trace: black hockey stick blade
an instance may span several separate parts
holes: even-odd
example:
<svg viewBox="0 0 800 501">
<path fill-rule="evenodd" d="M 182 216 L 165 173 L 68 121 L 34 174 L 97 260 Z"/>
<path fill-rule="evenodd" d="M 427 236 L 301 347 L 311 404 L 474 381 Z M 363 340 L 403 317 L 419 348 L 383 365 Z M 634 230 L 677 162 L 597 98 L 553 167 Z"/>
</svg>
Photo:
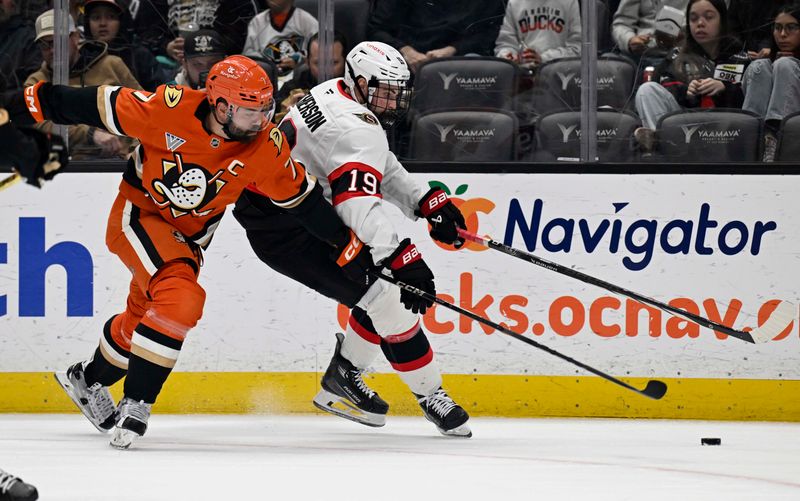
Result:
<svg viewBox="0 0 800 501">
<path fill-rule="evenodd" d="M 467 240 L 475 242 L 486 247 L 558 273 L 604 289 L 654 307 L 671 314 L 702 326 L 750 343 L 762 343 L 770 341 L 784 330 L 794 319 L 797 309 L 793 304 L 783 300 L 772 313 L 769 318 L 764 324 L 749 331 L 739 330 L 726 326 L 695 314 L 669 305 L 654 299 L 591 276 L 571 268 L 549 261 L 522 250 L 511 247 L 487 237 L 474 234 L 462 229 L 458 229 L 459 236 Z"/>
<path fill-rule="evenodd" d="M 427 299 L 435 303 L 495 329 L 500 332 L 564 360 L 608 381 L 639 394 L 655 400 L 661 399 L 667 391 L 667 384 L 657 380 L 650 380 L 643 391 L 589 365 L 572 358 L 536 341 L 515 332 L 475 313 L 462 308 L 413 286 L 400 281 L 381 272 L 372 271 L 373 276 L 394 284 L 402 289 Z"/>
<path fill-rule="evenodd" d="M 664 382 L 657 380 L 649 380 L 644 390 L 641 391 L 642 394 L 656 400 L 660 399 L 666 394 L 667 390 L 667 386 Z"/>
</svg>

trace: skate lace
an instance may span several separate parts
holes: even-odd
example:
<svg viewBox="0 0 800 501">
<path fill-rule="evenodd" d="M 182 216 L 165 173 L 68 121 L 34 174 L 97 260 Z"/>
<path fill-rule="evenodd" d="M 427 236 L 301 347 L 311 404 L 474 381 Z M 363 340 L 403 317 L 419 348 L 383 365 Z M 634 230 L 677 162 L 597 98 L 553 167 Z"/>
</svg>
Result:
<svg viewBox="0 0 800 501">
<path fill-rule="evenodd" d="M 131 417 L 143 423 L 147 423 L 150 413 L 150 405 L 143 402 L 139 402 L 128 399 L 124 399 L 120 406 L 120 417 Z"/>
<path fill-rule="evenodd" d="M 363 380 L 363 371 L 354 370 L 351 374 L 352 374 L 352 379 L 360 391 L 367 395 L 367 397 L 371 399 L 375 395 L 375 391 L 372 390 Z"/>
<path fill-rule="evenodd" d="M 1 469 L 0 470 L 0 494 L 4 494 L 8 492 L 11 488 L 19 479 Z"/>
<path fill-rule="evenodd" d="M 99 420 L 103 421 L 109 417 L 114 413 L 116 407 L 113 400 L 110 395 L 100 383 L 96 383 L 87 389 L 90 398 L 88 398 L 88 404 L 92 412 Z"/>
<path fill-rule="evenodd" d="M 432 411 L 442 417 L 446 416 L 457 404 L 440 388 L 433 394 L 422 399 L 429 411 Z"/>
</svg>

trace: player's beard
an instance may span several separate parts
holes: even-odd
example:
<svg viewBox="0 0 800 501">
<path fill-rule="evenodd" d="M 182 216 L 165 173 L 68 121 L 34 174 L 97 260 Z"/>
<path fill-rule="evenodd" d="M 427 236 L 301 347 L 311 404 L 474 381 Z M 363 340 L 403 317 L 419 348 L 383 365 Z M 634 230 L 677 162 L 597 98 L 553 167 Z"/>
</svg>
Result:
<svg viewBox="0 0 800 501">
<path fill-rule="evenodd" d="M 246 131 L 237 127 L 230 121 L 222 125 L 223 132 L 227 135 L 229 139 L 244 143 L 249 143 L 253 141 L 258 136 L 258 132 Z"/>
</svg>

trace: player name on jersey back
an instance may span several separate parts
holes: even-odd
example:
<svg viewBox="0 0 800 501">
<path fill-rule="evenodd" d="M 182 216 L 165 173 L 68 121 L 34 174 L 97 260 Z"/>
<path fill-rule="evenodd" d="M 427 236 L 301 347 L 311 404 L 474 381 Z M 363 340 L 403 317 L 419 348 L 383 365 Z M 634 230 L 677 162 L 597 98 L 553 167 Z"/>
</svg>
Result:
<svg viewBox="0 0 800 501">
<path fill-rule="evenodd" d="M 326 123 L 326 119 L 324 115 L 321 111 L 313 95 L 309 93 L 300 100 L 296 106 L 299 113 L 304 123 L 311 133 L 315 132 L 322 124 Z"/>
</svg>

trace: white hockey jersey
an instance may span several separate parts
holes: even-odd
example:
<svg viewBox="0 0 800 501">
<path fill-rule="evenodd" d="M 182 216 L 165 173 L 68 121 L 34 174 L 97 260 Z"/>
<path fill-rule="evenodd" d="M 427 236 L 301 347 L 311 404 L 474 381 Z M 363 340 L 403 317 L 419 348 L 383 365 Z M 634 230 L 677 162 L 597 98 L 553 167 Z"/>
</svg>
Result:
<svg viewBox="0 0 800 501">
<path fill-rule="evenodd" d="M 386 136 L 376 116 L 364 106 L 355 101 L 346 91 L 346 85 L 342 79 L 332 79 L 316 86 L 289 111 L 279 125 L 292 149 L 292 157 L 303 164 L 309 173 L 314 175 L 344 223 L 352 229 L 360 239 L 372 247 L 373 260 L 377 263 L 390 255 L 398 246 L 400 239 L 385 210 L 384 200 L 391 201 L 410 219 L 417 219 L 413 212 L 424 192 L 422 186 L 415 182 L 390 150 Z"/>
<path fill-rule="evenodd" d="M 269 9 L 256 15 L 248 24 L 247 35 L 242 54 L 246 56 L 264 57 L 278 61 L 283 57 L 293 57 L 299 62 L 304 58 L 307 40 L 319 30 L 318 21 L 308 12 L 299 8 L 293 8 L 283 26 L 273 24 Z"/>
<path fill-rule="evenodd" d="M 495 56 L 504 57 L 510 54 L 516 56 L 525 48 L 533 49 L 540 55 L 543 62 L 565 57 L 580 56 L 581 46 L 581 21 L 578 0 L 509 0 L 506 10 L 503 24 L 499 32 L 495 47 Z"/>
</svg>

